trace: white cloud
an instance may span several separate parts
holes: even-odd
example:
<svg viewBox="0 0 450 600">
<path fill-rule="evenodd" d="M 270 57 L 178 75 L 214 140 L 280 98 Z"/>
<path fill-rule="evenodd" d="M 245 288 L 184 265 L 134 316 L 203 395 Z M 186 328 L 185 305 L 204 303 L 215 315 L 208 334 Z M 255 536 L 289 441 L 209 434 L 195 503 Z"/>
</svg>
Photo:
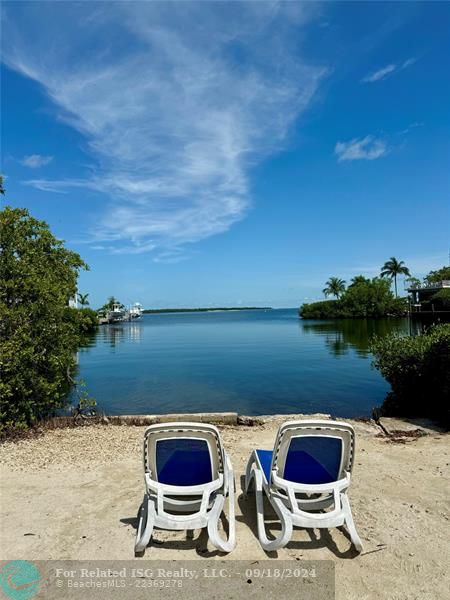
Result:
<svg viewBox="0 0 450 600">
<path fill-rule="evenodd" d="M 33 155 L 24 156 L 19 162 L 24 166 L 31 168 L 38 168 L 49 164 L 53 160 L 53 156 L 47 156 L 36 154 L 31 154 Z"/>
<path fill-rule="evenodd" d="M 96 4 L 95 11 L 86 3 L 51 3 L 51 20 L 47 12 L 49 4 L 27 5 L 26 17 L 30 21 L 16 28 L 13 22 L 7 22 L 4 59 L 9 66 L 41 83 L 48 95 L 60 109 L 60 118 L 85 135 L 88 150 L 97 163 L 92 176 L 80 179 L 53 181 L 34 179 L 27 183 L 45 191 L 64 192 L 75 187 L 85 187 L 108 195 L 111 201 L 107 211 L 99 217 L 91 238 L 94 243 L 111 243 L 115 252 L 169 252 L 171 261 L 184 245 L 225 231 L 244 217 L 251 204 L 249 169 L 259 160 L 283 147 L 291 124 L 308 108 L 326 69 L 305 63 L 298 54 L 298 31 L 314 16 L 316 8 L 307 4 L 259 3 L 177 3 L 131 3 Z"/>
<path fill-rule="evenodd" d="M 361 82 L 366 83 L 373 83 L 384 79 L 396 71 L 400 71 L 409 67 L 416 63 L 417 59 L 413 57 L 406 60 L 399 65 L 395 64 L 389 64 L 382 68 L 374 72 L 367 75 L 361 79 Z"/>
<path fill-rule="evenodd" d="M 365 83 L 372 83 L 383 79 L 396 70 L 396 64 L 390 64 L 364 77 L 361 81 Z"/>
<path fill-rule="evenodd" d="M 361 160 L 374 160 L 388 153 L 389 149 L 385 141 L 369 135 L 363 138 L 355 138 L 347 142 L 338 142 L 335 147 L 335 153 L 338 158 L 338 162 L 344 161 Z"/>
</svg>

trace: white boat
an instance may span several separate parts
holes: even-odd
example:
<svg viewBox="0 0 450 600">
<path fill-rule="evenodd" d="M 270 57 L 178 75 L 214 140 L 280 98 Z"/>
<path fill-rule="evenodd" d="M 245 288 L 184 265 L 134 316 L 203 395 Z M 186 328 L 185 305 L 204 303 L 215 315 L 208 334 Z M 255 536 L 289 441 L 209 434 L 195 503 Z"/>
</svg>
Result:
<svg viewBox="0 0 450 600">
<path fill-rule="evenodd" d="M 127 316 L 127 311 L 118 303 L 114 303 L 111 310 L 108 313 L 108 318 L 109 322 L 118 322 L 126 320 Z"/>
<path fill-rule="evenodd" d="M 143 309 L 141 304 L 138 302 L 134 303 L 130 308 L 129 311 L 129 315 L 131 319 L 136 319 L 141 317 L 143 313 Z"/>
</svg>

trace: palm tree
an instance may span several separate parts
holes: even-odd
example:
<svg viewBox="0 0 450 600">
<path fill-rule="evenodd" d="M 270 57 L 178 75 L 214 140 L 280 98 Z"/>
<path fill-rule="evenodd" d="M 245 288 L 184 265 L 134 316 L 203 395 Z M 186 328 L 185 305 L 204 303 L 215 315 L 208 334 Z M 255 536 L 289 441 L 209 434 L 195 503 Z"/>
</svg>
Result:
<svg viewBox="0 0 450 600">
<path fill-rule="evenodd" d="M 398 297 L 397 290 L 397 276 L 402 274 L 410 277 L 410 272 L 403 261 L 398 261 L 395 257 L 391 257 L 388 261 L 386 261 L 381 270 L 381 277 L 388 277 L 394 280 L 395 288 L 395 296 Z"/>
<path fill-rule="evenodd" d="M 335 296 L 338 300 L 342 294 L 345 290 L 345 281 L 337 277 L 330 277 L 326 283 L 325 287 L 322 291 L 326 297 L 330 295 Z"/>
<path fill-rule="evenodd" d="M 124 308 L 124 306 L 118 299 L 113 296 L 109 296 L 107 302 L 102 306 L 101 310 L 112 310 L 114 304 L 119 304 L 120 308 Z"/>
<path fill-rule="evenodd" d="M 78 298 L 79 302 L 82 307 L 90 305 L 89 304 L 88 298 L 89 294 L 84 294 L 78 293 Z"/>
<path fill-rule="evenodd" d="M 112 309 L 114 304 L 116 304 L 120 302 L 113 296 L 109 296 L 106 305 L 104 306 L 108 309 Z"/>
</svg>

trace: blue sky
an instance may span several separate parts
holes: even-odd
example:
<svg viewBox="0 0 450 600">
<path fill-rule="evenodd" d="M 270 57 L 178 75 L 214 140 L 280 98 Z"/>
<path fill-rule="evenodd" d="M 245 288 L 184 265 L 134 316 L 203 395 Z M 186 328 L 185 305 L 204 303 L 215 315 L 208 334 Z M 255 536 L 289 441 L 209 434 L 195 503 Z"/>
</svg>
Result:
<svg viewBox="0 0 450 600">
<path fill-rule="evenodd" d="M 384 261 L 393 255 L 403 260 L 417 276 L 448 263 L 450 214 L 450 102 L 449 57 L 450 4 L 418 2 L 325 3 L 233 2 L 164 3 L 142 2 L 5 2 L 2 6 L 2 171 L 6 174 L 7 204 L 26 207 L 87 261 L 92 270 L 80 276 L 80 291 L 89 292 L 92 306 L 100 305 L 112 293 L 127 303 L 140 300 L 147 307 L 237 305 L 297 306 L 307 299 L 318 298 L 328 276 L 376 275 Z"/>
</svg>

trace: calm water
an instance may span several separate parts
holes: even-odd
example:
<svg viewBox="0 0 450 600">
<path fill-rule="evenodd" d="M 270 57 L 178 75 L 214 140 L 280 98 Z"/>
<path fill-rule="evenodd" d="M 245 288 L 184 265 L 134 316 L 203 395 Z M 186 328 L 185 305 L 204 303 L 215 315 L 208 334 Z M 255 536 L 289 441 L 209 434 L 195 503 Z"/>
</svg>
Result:
<svg viewBox="0 0 450 600">
<path fill-rule="evenodd" d="M 304 321 L 299 319 L 295 309 L 284 310 L 147 315 L 135 322 L 100 327 L 98 333 L 79 354 L 79 377 L 85 381 L 87 391 L 108 414 L 139 414 L 210 411 L 233 411 L 249 415 L 277 413 L 296 413 L 323 412 L 345 417 L 369 415 L 373 407 L 381 403 L 389 387 L 377 371 L 371 368 L 371 356 L 368 352 L 368 340 L 375 333 L 382 335 L 394 330 L 408 331 L 408 322 L 404 320 Z"/>
</svg>

